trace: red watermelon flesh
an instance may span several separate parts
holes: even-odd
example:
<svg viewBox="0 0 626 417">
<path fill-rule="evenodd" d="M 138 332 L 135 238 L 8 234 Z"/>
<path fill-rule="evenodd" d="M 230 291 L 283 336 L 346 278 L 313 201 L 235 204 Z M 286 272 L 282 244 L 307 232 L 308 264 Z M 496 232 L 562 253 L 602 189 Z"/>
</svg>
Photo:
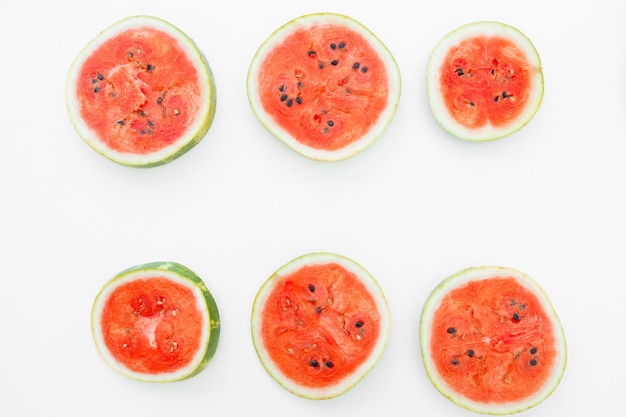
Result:
<svg viewBox="0 0 626 417">
<path fill-rule="evenodd" d="M 250 105 L 260 122 L 273 134 L 287 145 L 301 154 L 316 160 L 334 161 L 348 158 L 368 147 L 382 135 L 394 116 L 399 100 L 401 87 L 400 74 L 395 59 L 383 43 L 365 26 L 346 16 L 330 13 L 318 13 L 297 17 L 277 30 L 260 46 L 249 67 L 247 86 Z"/>
<path fill-rule="evenodd" d="M 428 62 L 426 79 L 429 102 L 435 118 L 445 130 L 459 138 L 476 141 L 494 140 L 509 135 L 519 130 L 531 120 L 539 109 L 543 96 L 543 76 L 540 58 L 533 44 L 521 31 L 504 23 L 487 21 L 466 24 L 447 34 L 434 48 Z"/>
<path fill-rule="evenodd" d="M 115 360 L 134 372 L 153 374 L 176 371 L 188 365 L 197 351 L 201 348 L 200 343 L 207 324 L 204 314 L 196 305 L 196 296 L 189 288 L 165 278 L 153 276 L 134 281 L 114 289 L 103 306 L 100 319 L 106 346 Z"/>
<path fill-rule="evenodd" d="M 328 253 L 313 253 L 296 258 L 282 267 L 267 280 L 256 295 L 252 315 L 252 336 L 259 358 L 270 375 L 279 383 L 294 394 L 310 399 L 327 399 L 335 397 L 349 390 L 371 370 L 383 353 L 389 335 L 390 325 L 390 316 L 386 300 L 379 286 L 369 273 L 353 261 L 339 255 Z"/>
<path fill-rule="evenodd" d="M 129 166 L 154 166 L 169 162 L 185 153 L 199 142 L 210 128 L 215 112 L 215 87 L 211 71 L 205 58 L 192 40 L 177 28 L 163 20 L 148 16 L 133 16 L 115 23 L 98 35 L 80 53 L 69 70 L 66 91 L 66 103 L 71 120 L 81 137 L 95 150 L 113 161 Z"/>
<path fill-rule="evenodd" d="M 562 378 L 567 358 L 565 339 L 561 323 L 545 293 L 529 276 L 515 269 L 500 267 L 477 267 L 466 269 L 445 279 L 430 295 L 423 309 L 420 331 L 423 358 L 427 373 L 436 388 L 444 395 L 465 408 L 486 414 L 511 414 L 537 405 L 552 393 Z"/>
<path fill-rule="evenodd" d="M 129 378 L 151 382 L 170 382 L 192 377 L 204 369 L 212 358 L 218 345 L 220 330 L 220 320 L 217 304 L 203 281 L 190 269 L 175 262 L 152 262 L 131 267 L 119 273 L 105 284 L 96 297 L 92 306 L 91 321 L 93 338 L 98 351 L 104 360 L 112 369 Z"/>
</svg>

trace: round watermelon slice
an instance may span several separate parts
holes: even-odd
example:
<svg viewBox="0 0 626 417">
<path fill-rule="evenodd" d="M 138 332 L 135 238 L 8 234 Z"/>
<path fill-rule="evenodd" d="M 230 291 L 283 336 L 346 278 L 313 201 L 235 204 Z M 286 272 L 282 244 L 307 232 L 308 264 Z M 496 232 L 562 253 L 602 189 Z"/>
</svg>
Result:
<svg viewBox="0 0 626 417">
<path fill-rule="evenodd" d="M 542 101 L 544 88 L 542 68 L 540 58 L 533 44 L 522 32 L 509 25 L 491 21 L 482 21 L 465 25 L 449 33 L 435 47 L 428 62 L 426 75 L 428 97 L 433 114 L 442 127 L 454 136 L 471 141 L 486 141 L 505 137 L 519 130 L 531 120 L 538 110 Z"/>
<path fill-rule="evenodd" d="M 150 382 L 166 382 L 182 380 L 194 376 L 206 367 L 217 349 L 220 331 L 220 320 L 216 302 L 202 280 L 192 271 L 183 265 L 173 262 L 155 262 L 134 266 L 121 272 L 105 284 L 95 299 L 91 314 L 91 325 L 94 342 L 102 358 L 112 369 L 129 378 Z"/>
<path fill-rule="evenodd" d="M 95 151 L 120 164 L 139 167 L 148 167 L 168 163 L 191 149 L 204 137 L 213 121 L 216 105 L 216 95 L 214 79 L 207 60 L 193 41 L 177 28 L 164 20 L 149 16 L 134 16 L 122 20 L 105 29 L 82 50 L 70 67 L 66 85 L 66 103 L 70 118 L 77 132 Z"/>
<path fill-rule="evenodd" d="M 263 126 L 288 146 L 303 155 L 316 160 L 333 161 L 345 159 L 367 148 L 381 136 L 393 118 L 400 98 L 401 80 L 399 69 L 390 51 L 372 32 L 360 23 L 346 16 L 330 13 L 317 13 L 302 16 L 292 20 L 274 32 L 259 48 L 251 63 L 248 74 L 247 87 L 251 108 Z"/>
<path fill-rule="evenodd" d="M 484 414 L 513 414 L 535 406 L 551 395 L 561 380 L 565 370 L 567 353 L 565 337 L 561 323 L 546 294 L 534 280 L 520 271 L 509 268 L 484 266 L 465 269 L 443 280 L 430 295 L 423 309 L 420 326 L 421 346 L 424 365 L 431 382 L 443 395 L 464 408 Z"/>
<path fill-rule="evenodd" d="M 289 391 L 299 396 L 312 399 L 330 399 L 346 392 L 359 382 L 375 365 L 385 349 L 390 330 L 390 312 L 383 292 L 373 277 L 362 266 L 347 258 L 333 253 L 311 253 L 292 260 L 275 272 L 261 287 L 254 301 L 251 324 L 253 342 L 261 362 L 269 374 L 281 385 Z"/>
</svg>

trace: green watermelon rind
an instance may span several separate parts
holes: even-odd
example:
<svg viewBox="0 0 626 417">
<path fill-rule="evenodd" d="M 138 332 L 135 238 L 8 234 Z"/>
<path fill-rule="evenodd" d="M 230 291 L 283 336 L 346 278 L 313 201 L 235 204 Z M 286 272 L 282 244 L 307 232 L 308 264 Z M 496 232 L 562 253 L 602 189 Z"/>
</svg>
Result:
<svg viewBox="0 0 626 417">
<path fill-rule="evenodd" d="M 477 413 L 495 415 L 507 415 L 522 412 L 538 405 L 551 396 L 560 383 L 564 375 L 567 362 L 567 346 L 564 330 L 559 317 L 545 291 L 533 278 L 521 271 L 513 268 L 500 266 L 479 266 L 467 268 L 449 276 L 440 282 L 432 291 L 423 307 L 420 322 L 420 345 L 422 358 L 426 373 L 434 387 L 445 397 L 454 403 L 464 408 Z M 522 285 L 533 293 L 540 301 L 554 328 L 557 347 L 557 355 L 551 377 L 540 391 L 524 400 L 506 403 L 481 403 L 464 398 L 461 393 L 456 392 L 449 387 L 438 374 L 434 364 L 429 355 L 430 349 L 430 325 L 435 311 L 444 297 L 452 290 L 471 281 L 503 276 L 513 277 Z"/>
<path fill-rule="evenodd" d="M 528 37 L 518 29 L 508 24 L 495 21 L 478 21 L 463 25 L 446 34 L 436 45 L 431 52 L 426 69 L 426 82 L 427 96 L 433 115 L 442 128 L 450 134 L 458 138 L 473 142 L 485 142 L 503 138 L 519 131 L 533 119 L 541 106 L 544 92 L 544 80 L 541 60 L 536 48 Z M 504 37 L 514 42 L 525 54 L 529 63 L 533 66 L 531 82 L 531 99 L 528 103 L 525 112 L 508 125 L 503 127 L 488 126 L 476 129 L 469 129 L 459 123 L 449 114 L 439 89 L 439 76 L 438 71 L 443 60 L 450 48 L 460 41 L 468 37 L 482 34 L 491 36 L 495 35 Z"/>
<path fill-rule="evenodd" d="M 303 15 L 291 20 L 276 30 L 260 45 L 249 66 L 247 78 L 247 85 L 248 101 L 253 112 L 263 127 L 290 148 L 300 154 L 313 160 L 322 161 L 339 161 L 349 158 L 366 149 L 379 139 L 384 133 L 394 117 L 400 100 L 402 85 L 400 71 L 394 56 L 384 43 L 367 27 L 351 17 L 337 13 L 322 12 Z M 346 25 L 359 33 L 370 42 L 386 66 L 389 77 L 389 98 L 388 105 L 375 126 L 365 135 L 348 146 L 335 150 L 316 149 L 301 143 L 288 132 L 279 126 L 263 108 L 257 87 L 257 77 L 258 69 L 264 58 L 282 39 L 292 31 L 316 23 L 324 23 L 327 22 Z"/>
<path fill-rule="evenodd" d="M 158 261 L 132 266 L 118 273 L 105 284 L 97 295 L 93 303 L 91 313 L 91 326 L 92 336 L 98 352 L 107 365 L 120 374 L 131 379 L 146 382 L 162 383 L 179 381 L 193 377 L 205 369 L 214 356 L 219 343 L 221 324 L 219 312 L 216 301 L 202 279 L 193 271 L 180 263 Z M 203 336 L 205 340 L 200 343 L 202 347 L 188 366 L 181 370 L 173 373 L 166 373 L 154 375 L 141 373 L 130 370 L 118 362 L 109 354 L 100 331 L 99 314 L 107 297 L 118 285 L 146 277 L 156 275 L 171 279 L 190 288 L 196 295 L 200 310 L 206 315 L 207 327 Z"/>
<path fill-rule="evenodd" d="M 314 400 L 328 400 L 339 396 L 349 391 L 361 381 L 375 366 L 379 361 L 385 350 L 389 339 L 391 327 L 391 314 L 387 300 L 378 282 L 363 266 L 351 259 L 335 253 L 327 252 L 312 252 L 293 259 L 282 266 L 271 275 L 261 286 L 254 299 L 251 315 L 251 332 L 253 344 L 257 355 L 266 372 L 281 386 L 291 393 L 303 398 Z M 260 331 L 261 314 L 266 300 L 273 289 L 275 283 L 284 276 L 294 272 L 306 265 L 325 264 L 328 263 L 336 263 L 356 274 L 370 291 L 376 302 L 381 317 L 380 328 L 380 335 L 375 347 L 368 359 L 360 367 L 333 386 L 317 389 L 305 387 L 287 377 L 272 363 L 267 352 L 264 347 Z"/>
<path fill-rule="evenodd" d="M 197 44 L 180 29 L 167 21 L 157 17 L 145 15 L 138 15 L 125 18 L 114 23 L 102 31 L 83 48 L 73 61 L 68 72 L 66 80 L 65 96 L 66 106 L 72 125 L 81 138 L 95 151 L 110 160 L 125 166 L 145 168 L 163 165 L 173 161 L 189 151 L 199 143 L 207 134 L 215 116 L 216 110 L 216 84 L 212 70 L 206 57 Z M 190 59 L 195 65 L 200 77 L 200 84 L 206 88 L 206 94 L 197 121 L 189 127 L 188 132 L 177 141 L 162 150 L 145 155 L 118 152 L 109 148 L 100 141 L 97 134 L 89 128 L 79 114 L 78 105 L 75 88 L 77 84 L 77 78 L 82 64 L 90 52 L 99 46 L 107 39 L 123 30 L 140 26 L 149 26 L 157 28 L 176 38 L 187 52 Z"/>
</svg>

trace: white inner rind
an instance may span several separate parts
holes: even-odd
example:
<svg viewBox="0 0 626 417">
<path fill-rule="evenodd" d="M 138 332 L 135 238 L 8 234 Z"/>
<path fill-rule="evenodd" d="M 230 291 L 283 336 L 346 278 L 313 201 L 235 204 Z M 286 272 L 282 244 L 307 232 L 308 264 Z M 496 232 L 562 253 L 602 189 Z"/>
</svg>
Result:
<svg viewBox="0 0 626 417">
<path fill-rule="evenodd" d="M 387 128 L 394 116 L 399 102 L 401 90 L 401 75 L 395 59 L 384 43 L 379 39 L 367 28 L 360 23 L 346 16 L 332 13 L 318 13 L 299 17 L 287 23 L 276 31 L 260 46 L 253 59 L 248 71 L 247 88 L 250 105 L 253 111 L 263 126 L 288 146 L 303 155 L 315 160 L 334 161 L 345 159 L 365 149 L 377 140 Z M 300 29 L 326 23 L 333 23 L 346 26 L 360 34 L 369 41 L 385 65 L 388 75 L 388 103 L 375 125 L 361 138 L 342 148 L 330 151 L 313 148 L 303 144 L 275 122 L 262 106 L 258 87 L 259 83 L 258 78 L 259 68 L 268 53 L 281 43 L 283 39 L 291 33 Z"/>
<path fill-rule="evenodd" d="M 146 270 L 132 271 L 118 276 L 109 281 L 102 289 L 95 299 L 92 309 L 91 324 L 94 341 L 98 351 L 104 360 L 112 369 L 125 376 L 138 380 L 150 382 L 164 382 L 180 380 L 190 376 L 202 362 L 208 348 L 210 336 L 210 321 L 209 312 L 203 290 L 192 281 L 176 273 L 162 269 L 148 269 Z M 153 277 L 163 277 L 186 287 L 193 292 L 197 309 L 201 312 L 202 330 L 199 348 L 188 365 L 174 372 L 170 372 L 155 374 L 140 373 L 129 369 L 120 363 L 112 356 L 105 343 L 101 323 L 101 313 L 112 292 L 117 288 L 131 282 Z"/>
<path fill-rule="evenodd" d="M 517 131 L 527 124 L 534 116 L 538 110 L 542 101 L 544 88 L 542 68 L 540 58 L 533 44 L 523 33 L 511 26 L 498 22 L 485 21 L 472 23 L 462 26 L 446 35 L 434 48 L 428 61 L 426 73 L 427 94 L 433 114 L 442 127 L 454 136 L 471 141 L 487 141 L 497 139 L 511 134 Z M 522 113 L 507 125 L 495 127 L 489 124 L 481 128 L 471 129 L 457 122 L 448 111 L 440 86 L 440 69 L 450 49 L 464 40 L 474 36 L 496 36 L 510 39 L 526 55 L 527 61 L 531 66 L 529 73 L 529 99 Z"/>
<path fill-rule="evenodd" d="M 335 397 L 349 390 L 355 385 L 371 370 L 381 357 L 386 347 L 391 327 L 391 316 L 388 304 L 381 288 L 372 275 L 360 265 L 349 259 L 337 254 L 320 252 L 304 255 L 289 262 L 274 273 L 263 285 L 257 294 L 253 304 L 251 326 L 253 341 L 258 355 L 263 365 L 270 375 L 281 385 L 291 392 L 302 397 L 314 399 L 326 399 Z M 380 335 L 373 350 L 367 360 L 342 380 L 331 386 L 324 388 L 311 388 L 298 385 L 297 381 L 290 380 L 269 358 L 269 354 L 264 345 L 261 333 L 261 325 L 262 315 L 267 299 L 274 289 L 276 283 L 283 277 L 290 274 L 307 265 L 327 264 L 328 263 L 336 263 L 357 276 L 373 296 L 380 316 Z"/>
<path fill-rule="evenodd" d="M 506 267 L 492 266 L 483 266 L 465 269 L 445 279 L 433 290 L 424 306 L 420 322 L 420 341 L 423 360 L 426 371 L 434 386 L 446 397 L 455 403 L 467 409 L 484 414 L 495 414 L 500 415 L 516 413 L 534 407 L 551 395 L 558 385 L 563 376 L 567 360 L 567 350 L 565 336 L 560 320 L 544 290 L 529 276 L 521 271 Z M 459 393 L 450 388 L 437 371 L 433 359 L 430 354 L 431 332 L 431 325 L 435 311 L 437 310 L 443 298 L 451 291 L 471 281 L 487 279 L 497 277 L 514 277 L 518 283 L 528 289 L 537 297 L 553 326 L 556 351 L 556 357 L 550 377 L 539 391 L 523 400 L 514 402 L 482 403 L 465 398 Z"/>
<path fill-rule="evenodd" d="M 212 88 L 213 82 L 211 71 L 206 60 L 193 41 L 177 28 L 171 24 L 161 19 L 149 16 L 133 16 L 115 23 L 104 30 L 89 43 L 78 55 L 71 66 L 66 81 L 66 105 L 73 125 L 85 142 L 97 152 L 110 159 L 125 165 L 140 166 L 155 164 L 171 158 L 192 141 L 199 140 L 199 135 L 208 128 L 215 101 L 214 93 Z M 188 128 L 185 134 L 168 146 L 156 152 L 145 154 L 122 153 L 111 149 L 102 142 L 97 133 L 88 126 L 80 115 L 80 104 L 77 94 L 78 77 L 85 60 L 96 50 L 109 39 L 129 29 L 138 29 L 146 26 L 160 30 L 177 40 L 198 72 L 200 90 L 198 115 L 195 120 Z"/>
</svg>

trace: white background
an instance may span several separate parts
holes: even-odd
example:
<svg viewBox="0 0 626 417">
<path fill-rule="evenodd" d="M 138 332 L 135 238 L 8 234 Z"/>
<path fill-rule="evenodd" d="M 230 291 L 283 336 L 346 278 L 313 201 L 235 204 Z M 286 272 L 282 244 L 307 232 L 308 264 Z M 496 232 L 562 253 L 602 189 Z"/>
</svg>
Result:
<svg viewBox="0 0 626 417">
<path fill-rule="evenodd" d="M 518 268 L 534 277 L 549 294 L 565 328 L 569 349 L 569 363 L 562 384 L 547 401 L 523 414 L 529 416 L 581 415 L 624 416 L 626 382 L 624 312 L 626 209 L 626 45 L 623 31 L 626 6 L 623 0 L 565 1 L 528 0 L 521 2 L 448 0 L 439 2 L 342 0 L 308 2 L 289 0 L 201 2 L 184 1 L 3 1 L 0 5 L 0 139 L 2 144 L 0 226 L 0 416 L 262 415 L 335 416 L 361 415 L 454 416 L 474 415 L 443 398 L 431 385 L 421 363 L 418 329 L 421 307 L 432 288 L 447 275 L 472 265 L 503 265 Z M 75 134 L 64 105 L 64 80 L 71 61 L 83 46 L 110 23 L 135 13 L 159 16 L 178 26 L 197 42 L 212 66 L 218 89 L 218 108 L 212 129 L 195 149 L 167 166 L 141 170 L 120 166 L 96 154 Z M 394 53 L 403 77 L 402 98 L 395 118 L 380 141 L 353 158 L 337 163 L 317 163 L 296 154 L 264 130 L 249 108 L 245 86 L 247 67 L 258 46 L 273 30 L 298 15 L 320 11 L 345 13 L 369 27 Z M 258 361 L 250 338 L 250 310 L 257 289 L 273 271 L 295 256 L 319 250 L 337 252 L 358 261 L 376 277 L 385 292 L 392 311 L 393 331 L 385 354 L 374 370 L 349 393 L 329 401 L 307 401 L 288 393 L 269 377 Z M 157 385 L 131 381 L 111 371 L 98 356 L 90 335 L 89 317 L 93 298 L 108 279 L 131 264 L 170 259 L 187 265 L 205 280 L 221 308 L 222 332 L 217 354 L 205 371 L 188 381 Z M 539 112 L 529 125 L 513 136 L 490 143 L 468 143 L 447 135 L 432 118 L 425 92 L 425 67 L 431 49 L 442 36 L 462 24 L 484 19 L 502 21 L 521 29 L 534 43 L 543 61 L 546 94 Z"/>
</svg>

